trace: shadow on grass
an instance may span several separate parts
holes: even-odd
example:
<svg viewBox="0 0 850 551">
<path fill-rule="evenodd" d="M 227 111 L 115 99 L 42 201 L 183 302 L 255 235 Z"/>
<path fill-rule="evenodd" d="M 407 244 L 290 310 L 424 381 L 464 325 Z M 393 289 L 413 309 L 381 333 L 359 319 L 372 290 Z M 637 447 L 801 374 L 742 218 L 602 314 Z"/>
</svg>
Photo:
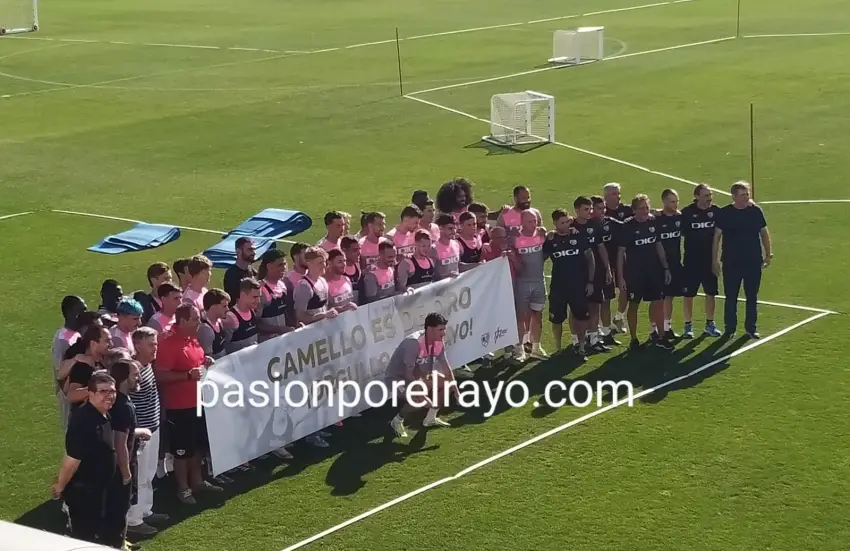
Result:
<svg viewBox="0 0 850 551">
<path fill-rule="evenodd" d="M 419 429 L 409 442 L 395 441 L 387 423 L 396 412 L 391 406 L 365 411 L 362 417 L 347 419 L 343 428 L 331 427 L 330 448 L 317 448 L 300 441 L 292 449 L 294 460 L 283 462 L 271 455 L 251 462 L 252 470 L 233 474 L 233 482 L 225 485 L 222 493 L 207 493 L 197 496 L 197 505 L 182 505 L 177 499 L 173 476 L 155 481 L 155 512 L 169 514 L 169 521 L 156 527 L 163 531 L 207 509 L 221 507 L 231 498 L 280 479 L 298 475 L 309 467 L 336 456 L 325 477 L 333 496 L 347 496 L 355 494 L 366 485 L 365 476 L 388 464 L 401 462 L 412 455 L 435 450 L 438 446 L 425 446 L 427 429 Z M 740 348 L 747 342 L 745 336 L 729 343 L 726 339 L 717 339 L 694 355 L 694 350 L 703 342 L 704 336 L 680 344 L 676 350 L 670 353 L 647 347 L 635 352 L 627 351 L 610 357 L 602 365 L 586 374 L 572 379 L 567 376 L 584 364 L 568 352 L 561 353 L 527 368 L 504 360 L 494 362 L 491 367 L 479 368 L 472 380 L 482 386 L 487 382 L 492 388 L 500 381 L 521 381 L 529 388 L 530 402 L 543 394 L 548 383 L 553 380 L 563 380 L 567 387 L 579 381 L 585 381 L 593 390 L 602 381 L 629 381 L 635 389 L 650 388 L 686 375 L 704 366 L 704 370 L 675 382 L 644 397 L 643 403 L 658 403 L 672 391 L 693 387 L 729 367 L 728 360 L 716 361 Z M 14 520 L 20 524 L 57 533 L 65 531 L 65 518 L 59 501 L 48 500 Z M 451 420 L 454 427 L 482 423 L 487 420 L 488 407 L 454 409 L 463 413 Z M 572 403 L 567 396 L 551 396 L 567 400 L 565 407 L 587 402 L 588 396 L 575 391 Z M 532 417 L 542 418 L 554 412 L 554 408 L 543 404 L 532 410 Z M 502 395 L 492 412 L 491 418 L 512 408 Z M 610 402 L 613 396 L 603 395 L 603 401 Z"/>
<path fill-rule="evenodd" d="M 498 155 L 506 155 L 526 153 L 540 148 L 549 144 L 543 143 L 508 145 L 496 145 L 483 139 L 463 147 L 466 149 L 482 149 L 487 151 L 487 156 Z"/>
</svg>

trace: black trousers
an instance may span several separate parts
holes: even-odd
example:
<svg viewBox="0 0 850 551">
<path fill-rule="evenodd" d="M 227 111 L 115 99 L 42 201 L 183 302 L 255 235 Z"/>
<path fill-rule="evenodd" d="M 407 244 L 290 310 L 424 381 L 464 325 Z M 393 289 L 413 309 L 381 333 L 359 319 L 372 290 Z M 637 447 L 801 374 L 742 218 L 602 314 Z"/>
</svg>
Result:
<svg viewBox="0 0 850 551">
<path fill-rule="evenodd" d="M 724 323 L 726 333 L 737 329 L 737 301 L 742 283 L 746 301 L 745 330 L 749 332 L 755 332 L 757 328 L 758 306 L 757 301 L 762 275 L 762 262 L 723 262 L 723 276 L 724 290 L 726 297 Z"/>
<path fill-rule="evenodd" d="M 116 548 L 123 549 L 126 533 L 126 515 L 130 506 L 132 484 L 122 485 L 120 472 L 106 486 L 87 486 L 79 485 L 66 488 L 64 499 L 68 507 L 71 524 L 71 536 L 74 538 Z"/>
</svg>

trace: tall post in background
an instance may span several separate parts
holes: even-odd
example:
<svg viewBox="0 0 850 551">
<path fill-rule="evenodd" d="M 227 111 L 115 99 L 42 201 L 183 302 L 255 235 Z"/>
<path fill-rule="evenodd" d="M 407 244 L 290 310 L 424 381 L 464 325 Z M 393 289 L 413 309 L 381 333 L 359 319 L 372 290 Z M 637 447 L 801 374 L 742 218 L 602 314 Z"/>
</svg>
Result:
<svg viewBox="0 0 850 551">
<path fill-rule="evenodd" d="M 399 83 L 400 95 L 404 96 L 403 86 L 402 69 L 400 50 L 400 46 L 399 31 L 397 26 L 396 29 L 396 41 L 397 51 L 398 67 Z"/>
<path fill-rule="evenodd" d="M 750 102 L 750 116 L 749 120 L 750 124 L 749 126 L 750 130 L 750 179 L 753 201 L 755 201 L 756 195 L 755 162 L 754 153 L 755 149 L 754 144 L 754 104 Z"/>
<path fill-rule="evenodd" d="M 743 0 L 738 0 L 737 3 L 737 7 L 736 30 L 736 38 L 740 38 L 740 34 L 741 12 L 741 1 Z"/>
</svg>

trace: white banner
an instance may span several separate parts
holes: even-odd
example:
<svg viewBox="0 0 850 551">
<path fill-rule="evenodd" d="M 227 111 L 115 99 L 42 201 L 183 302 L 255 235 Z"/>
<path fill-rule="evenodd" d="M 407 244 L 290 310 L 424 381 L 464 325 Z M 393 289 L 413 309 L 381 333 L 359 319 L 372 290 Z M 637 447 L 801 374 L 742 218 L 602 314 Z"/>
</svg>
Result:
<svg viewBox="0 0 850 551">
<path fill-rule="evenodd" d="M 404 337 L 423 328 L 425 315 L 440 311 L 448 320 L 446 343 L 450 366 L 457 367 L 518 342 L 512 284 L 507 260 L 498 259 L 449 280 L 444 280 L 419 289 L 415 293 L 382 300 L 237 352 L 219 360 L 206 374 L 201 388 L 208 430 L 213 470 L 216 475 L 304 437 L 379 403 L 382 397 L 374 381 L 383 382 L 389 359 Z M 358 403 L 341 411 L 337 394 L 323 391 L 311 396 L 314 382 L 328 380 L 336 391 L 343 381 L 353 381 L 364 394 L 368 392 L 371 402 L 362 397 Z M 356 398 L 355 389 L 347 387 L 343 395 L 352 404 Z"/>
</svg>

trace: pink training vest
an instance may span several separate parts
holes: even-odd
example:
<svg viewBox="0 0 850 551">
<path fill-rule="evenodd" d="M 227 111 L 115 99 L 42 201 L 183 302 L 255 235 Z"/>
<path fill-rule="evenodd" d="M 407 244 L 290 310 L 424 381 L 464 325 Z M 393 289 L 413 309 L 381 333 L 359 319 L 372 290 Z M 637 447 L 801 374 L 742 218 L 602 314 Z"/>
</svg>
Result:
<svg viewBox="0 0 850 551">
<path fill-rule="evenodd" d="M 297 286 L 299 282 L 303 279 L 304 275 L 297 271 L 293 269 L 285 277 L 294 285 L 292 286 Z"/>
<path fill-rule="evenodd" d="M 175 317 L 173 316 L 168 317 L 164 315 L 160 312 L 156 312 L 151 318 L 149 323 L 154 321 L 161 329 L 160 333 L 163 334 L 169 332 L 172 328 L 175 322 Z"/>
<path fill-rule="evenodd" d="M 393 288 L 395 284 L 394 279 L 395 272 L 393 267 L 381 268 L 376 267 L 373 271 L 377 281 L 379 289 L 383 291 Z"/>
<path fill-rule="evenodd" d="M 379 246 L 380 240 L 374 242 L 365 237 L 360 240 L 361 264 L 368 271 L 374 270 L 379 254 Z"/>
<path fill-rule="evenodd" d="M 397 229 L 399 228 L 394 228 L 387 233 L 387 237 L 392 239 L 394 245 L 399 256 L 408 257 L 412 256 L 414 252 L 415 236 L 415 232 L 404 232 Z"/>
<path fill-rule="evenodd" d="M 272 282 L 266 279 L 262 280 L 261 292 L 265 300 L 269 302 L 286 294 L 286 287 L 283 279 L 281 279 L 276 282 Z M 273 291 L 269 293 L 269 287 Z"/>
<path fill-rule="evenodd" d="M 319 247 L 323 249 L 328 252 L 334 249 L 340 249 L 340 240 L 332 241 L 325 236 L 319 244 Z"/>
<path fill-rule="evenodd" d="M 59 331 L 57 337 L 58 339 L 66 342 L 70 345 L 72 345 L 80 338 L 80 334 L 76 331 L 63 327 Z"/>
<path fill-rule="evenodd" d="M 354 301 L 353 287 L 350 280 L 347 276 L 344 275 L 336 279 L 326 279 L 328 287 L 328 301 L 331 307 L 335 307 L 344 306 Z"/>
<path fill-rule="evenodd" d="M 518 235 L 521 230 L 521 216 L 522 210 L 513 207 L 502 213 L 502 222 L 509 236 L 513 236 Z M 528 210 L 534 211 L 539 221 L 541 219 L 541 215 L 537 209 L 532 208 Z"/>
<path fill-rule="evenodd" d="M 436 359 L 438 357 L 442 354 L 444 347 L 444 341 L 438 341 L 430 344 L 434 347 L 430 351 L 424 335 L 423 335 L 418 339 L 419 347 L 419 352 L 417 360 L 417 363 L 427 363 L 432 358 Z"/>
</svg>

